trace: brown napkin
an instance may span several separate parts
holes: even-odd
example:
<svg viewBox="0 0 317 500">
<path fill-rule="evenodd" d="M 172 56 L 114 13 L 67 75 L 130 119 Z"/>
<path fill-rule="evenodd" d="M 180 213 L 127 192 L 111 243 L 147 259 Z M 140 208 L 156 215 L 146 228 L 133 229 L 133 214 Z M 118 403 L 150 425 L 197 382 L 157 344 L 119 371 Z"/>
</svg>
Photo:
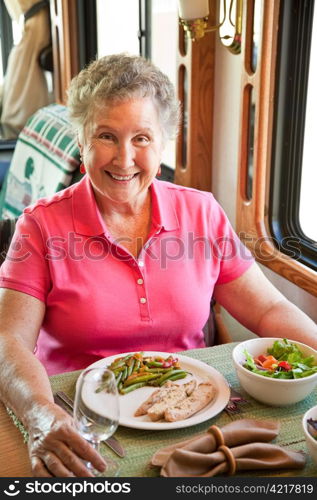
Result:
<svg viewBox="0 0 317 500">
<path fill-rule="evenodd" d="M 157 451 L 153 456 L 151 461 L 152 465 L 163 466 L 174 450 L 181 448 L 191 451 L 199 450 L 200 453 L 210 453 L 217 450 L 218 446 L 223 444 L 229 447 L 235 446 L 256 441 L 270 442 L 278 435 L 280 427 L 279 423 L 272 421 L 260 421 L 252 419 L 241 419 L 230 423 L 222 427 L 221 431 L 223 438 L 223 442 L 217 442 L 216 436 L 210 431 L 214 426 L 213 426 L 205 433 L 167 447 Z"/>
<path fill-rule="evenodd" d="M 160 475 L 170 477 L 209 477 L 224 473 L 234 474 L 238 470 L 267 469 L 296 468 L 302 468 L 305 464 L 306 459 L 304 454 L 284 449 L 278 446 L 265 443 L 275 438 L 279 431 L 279 424 L 272 421 L 260 421 L 248 419 L 235 421 L 221 428 L 212 425 L 206 433 L 177 444 L 170 446 L 156 452 L 152 458 L 151 463 L 162 467 Z"/>
</svg>

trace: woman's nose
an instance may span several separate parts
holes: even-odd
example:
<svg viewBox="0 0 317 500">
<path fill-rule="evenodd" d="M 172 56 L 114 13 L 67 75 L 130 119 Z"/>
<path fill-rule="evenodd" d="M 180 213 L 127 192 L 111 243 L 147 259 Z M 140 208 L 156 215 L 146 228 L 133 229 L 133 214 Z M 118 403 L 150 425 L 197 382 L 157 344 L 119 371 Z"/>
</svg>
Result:
<svg viewBox="0 0 317 500">
<path fill-rule="evenodd" d="M 131 145 L 127 144 L 118 144 L 116 150 L 113 160 L 113 164 L 122 168 L 128 168 L 132 166 L 134 166 L 134 149 Z"/>
</svg>

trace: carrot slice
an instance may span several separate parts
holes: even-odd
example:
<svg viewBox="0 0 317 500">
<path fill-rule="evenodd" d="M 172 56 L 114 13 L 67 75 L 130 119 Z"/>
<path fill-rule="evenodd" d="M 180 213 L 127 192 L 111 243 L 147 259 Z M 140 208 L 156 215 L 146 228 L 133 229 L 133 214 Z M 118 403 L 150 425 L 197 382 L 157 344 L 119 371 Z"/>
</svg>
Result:
<svg viewBox="0 0 317 500">
<path fill-rule="evenodd" d="M 278 365 L 278 361 L 274 356 L 270 355 L 271 356 L 267 356 L 267 358 L 262 364 L 263 368 L 270 369 L 272 369 L 272 365 L 276 364 L 277 365 Z"/>
</svg>

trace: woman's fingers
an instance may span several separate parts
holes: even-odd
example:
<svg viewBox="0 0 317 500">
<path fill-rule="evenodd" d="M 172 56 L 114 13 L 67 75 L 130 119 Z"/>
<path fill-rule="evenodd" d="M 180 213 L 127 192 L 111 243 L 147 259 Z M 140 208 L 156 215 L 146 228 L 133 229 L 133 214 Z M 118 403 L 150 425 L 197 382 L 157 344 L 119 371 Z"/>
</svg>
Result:
<svg viewBox="0 0 317 500">
<path fill-rule="evenodd" d="M 85 465 L 80 457 L 77 451 L 75 455 L 75 451 L 74 448 L 68 446 L 63 443 L 59 442 L 55 452 L 59 460 L 63 463 L 67 470 L 72 471 L 74 476 L 81 477 L 93 477 L 93 475 L 89 469 Z M 92 448 L 93 454 L 86 453 L 84 454 L 85 458 L 84 457 L 85 461 L 89 462 L 102 473 L 105 469 L 103 458 L 100 462 L 100 457 L 97 452 L 97 457 L 95 456 L 96 452 Z M 86 444 L 90 447 L 87 442 Z"/>
<path fill-rule="evenodd" d="M 94 467 L 101 472 L 105 471 L 106 466 L 106 462 L 94 448 L 85 440 L 81 436 L 77 434 L 76 436 L 76 440 L 72 440 L 67 443 L 76 454 L 78 456 L 82 459 L 91 463 L 93 467 Z"/>
<path fill-rule="evenodd" d="M 44 465 L 43 461 L 37 456 L 31 456 L 31 464 L 32 472 L 34 477 L 53 477 L 53 475 L 49 473 L 49 472 Z"/>
<path fill-rule="evenodd" d="M 92 477 L 92 475 L 83 462 L 83 460 L 91 463 L 94 468 L 101 472 L 105 470 L 106 466 L 105 462 L 96 450 L 83 438 L 78 433 L 73 426 L 72 420 L 65 414 L 66 419 L 59 419 L 44 432 L 40 433 L 34 438 L 30 435 L 29 446 L 33 473 L 38 476 L 49 477 L 52 475 L 59 477 L 71 477 L 75 476 L 82 477 Z"/>
</svg>

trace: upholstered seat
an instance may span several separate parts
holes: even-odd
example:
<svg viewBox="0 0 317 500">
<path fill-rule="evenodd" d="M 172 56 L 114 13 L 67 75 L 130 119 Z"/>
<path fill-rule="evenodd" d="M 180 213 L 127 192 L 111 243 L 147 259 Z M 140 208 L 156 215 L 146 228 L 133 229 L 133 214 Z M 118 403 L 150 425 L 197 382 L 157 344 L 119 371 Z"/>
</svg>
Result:
<svg viewBox="0 0 317 500">
<path fill-rule="evenodd" d="M 5 220 L 0 220 L 0 267 L 4 260 L 5 260 L 6 256 L 12 237 L 14 233 L 16 221 L 18 219 L 3 219 Z"/>
<path fill-rule="evenodd" d="M 67 107 L 55 104 L 39 109 L 39 110 L 32 116 L 19 134 L 10 166 L 0 193 L 0 219 L 13 218 L 19 216 L 23 211 L 25 207 L 42 197 L 49 196 L 73 183 L 74 179 L 78 180 L 80 157 L 77 142 L 68 119 Z"/>
</svg>

